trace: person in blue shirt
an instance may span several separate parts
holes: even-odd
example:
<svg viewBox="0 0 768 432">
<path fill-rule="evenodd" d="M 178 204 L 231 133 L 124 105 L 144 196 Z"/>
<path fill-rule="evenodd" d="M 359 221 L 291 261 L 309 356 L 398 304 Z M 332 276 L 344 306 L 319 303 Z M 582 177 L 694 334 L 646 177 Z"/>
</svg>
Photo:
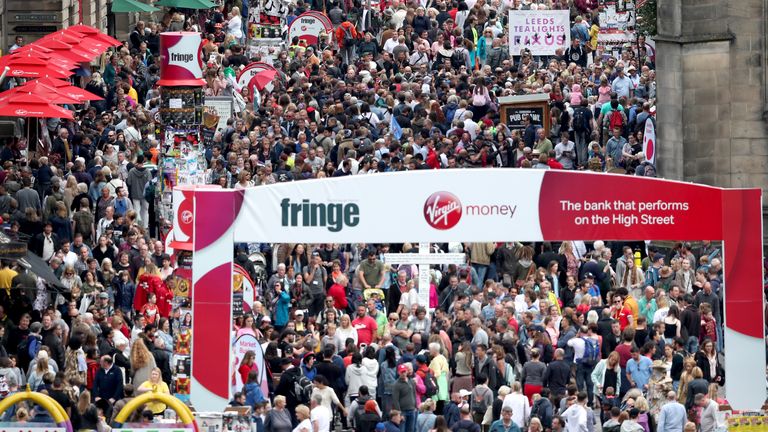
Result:
<svg viewBox="0 0 768 432">
<path fill-rule="evenodd" d="M 491 425 L 489 432 L 520 432 L 521 430 L 513 420 L 512 422 L 512 415 L 513 411 L 511 406 L 502 406 L 501 417 L 499 420 L 494 421 Z"/>
<path fill-rule="evenodd" d="M 618 166 L 622 159 L 622 150 L 627 141 L 622 135 L 622 128 L 616 126 L 613 131 L 613 136 L 607 141 L 605 149 L 606 154 L 606 158 L 611 157 L 613 160 L 615 166 Z"/>
<path fill-rule="evenodd" d="M 646 391 L 651 374 L 652 362 L 648 355 L 649 348 L 644 346 L 641 353 L 636 347 L 631 350 L 632 359 L 628 360 L 626 367 L 627 373 L 631 387 L 637 388 L 643 391 Z"/>
</svg>

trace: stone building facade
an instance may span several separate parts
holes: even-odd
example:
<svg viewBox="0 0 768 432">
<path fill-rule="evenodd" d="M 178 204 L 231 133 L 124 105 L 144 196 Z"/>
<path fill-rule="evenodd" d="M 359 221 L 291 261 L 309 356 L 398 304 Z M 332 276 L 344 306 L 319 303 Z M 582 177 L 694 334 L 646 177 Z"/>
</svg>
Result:
<svg viewBox="0 0 768 432">
<path fill-rule="evenodd" d="M 31 42 L 53 31 L 59 30 L 80 23 L 82 8 L 82 23 L 106 32 L 108 21 L 108 0 L 41 0 L 32 4 L 27 0 L 0 0 L 0 33 L 2 37 L 2 44 L 0 48 L 4 54 L 13 43 L 17 35 L 24 36 L 26 43 Z"/>
<path fill-rule="evenodd" d="M 759 187 L 768 192 L 768 73 L 766 69 L 766 40 L 768 20 L 768 0 L 658 0 L 657 81 L 659 99 L 657 108 L 659 172 L 662 177 L 734 188 Z M 764 205 L 764 220 L 768 214 Z"/>
</svg>

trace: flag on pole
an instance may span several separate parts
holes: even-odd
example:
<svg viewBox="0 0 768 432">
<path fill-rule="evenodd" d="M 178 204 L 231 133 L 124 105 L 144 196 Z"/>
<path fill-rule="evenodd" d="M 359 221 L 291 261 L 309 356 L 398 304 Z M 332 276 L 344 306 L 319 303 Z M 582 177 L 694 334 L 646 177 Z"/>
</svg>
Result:
<svg viewBox="0 0 768 432">
<path fill-rule="evenodd" d="M 655 128 L 653 120 L 649 117 L 645 122 L 643 140 L 643 153 L 647 161 L 655 165 L 656 159 L 657 150 L 657 146 L 655 132 Z"/>
<path fill-rule="evenodd" d="M 401 127 L 397 121 L 395 116 L 393 112 L 390 118 L 390 131 L 396 139 L 400 140 L 402 136 L 403 132 Z"/>
</svg>

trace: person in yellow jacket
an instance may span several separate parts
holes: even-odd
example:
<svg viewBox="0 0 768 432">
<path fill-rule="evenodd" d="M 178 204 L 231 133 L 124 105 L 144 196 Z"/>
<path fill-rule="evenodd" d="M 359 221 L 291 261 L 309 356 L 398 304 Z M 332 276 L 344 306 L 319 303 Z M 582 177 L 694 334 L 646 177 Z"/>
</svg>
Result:
<svg viewBox="0 0 768 432">
<path fill-rule="evenodd" d="M 587 45 L 590 51 L 594 53 L 597 49 L 598 41 L 598 36 L 600 28 L 599 21 L 599 16 L 595 15 L 593 19 L 588 33 L 590 38 L 590 39 Z"/>
</svg>

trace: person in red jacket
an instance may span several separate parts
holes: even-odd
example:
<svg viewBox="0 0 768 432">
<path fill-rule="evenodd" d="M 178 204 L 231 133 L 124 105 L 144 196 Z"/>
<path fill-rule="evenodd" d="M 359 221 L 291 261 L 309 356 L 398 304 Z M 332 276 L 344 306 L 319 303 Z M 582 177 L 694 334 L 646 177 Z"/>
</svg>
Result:
<svg viewBox="0 0 768 432">
<path fill-rule="evenodd" d="M 361 37 L 354 24 L 349 21 L 344 21 L 335 31 L 335 37 L 339 47 L 339 51 L 341 52 L 344 64 L 348 65 L 353 64 L 355 51 L 356 43 Z"/>
<path fill-rule="evenodd" d="M 341 275 L 337 278 L 337 282 L 332 285 L 328 290 L 327 294 L 334 299 L 334 307 L 339 310 L 343 311 L 347 310 L 348 306 L 348 301 L 346 297 L 346 288 L 348 285 L 348 281 L 347 276 Z"/>
<path fill-rule="evenodd" d="M 427 143 L 428 148 L 428 152 L 426 160 L 426 165 L 431 169 L 440 169 L 441 167 L 440 155 L 442 152 L 442 144 L 439 144 L 439 148 L 440 152 L 435 151 L 435 145 L 433 141 L 429 140 Z"/>
</svg>

